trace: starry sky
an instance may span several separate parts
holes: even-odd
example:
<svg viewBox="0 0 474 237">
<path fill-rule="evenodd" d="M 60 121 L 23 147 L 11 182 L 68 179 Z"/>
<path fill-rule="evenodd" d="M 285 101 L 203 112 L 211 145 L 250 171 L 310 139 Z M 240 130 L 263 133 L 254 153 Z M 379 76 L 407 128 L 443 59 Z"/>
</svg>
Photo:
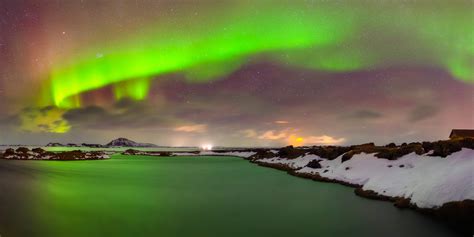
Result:
<svg viewBox="0 0 474 237">
<path fill-rule="evenodd" d="M 50 0 L 0 0 L 0 144 L 45 144 L 49 142 L 104 143 L 116 137 L 126 137 L 137 141 L 174 146 L 198 146 L 204 144 L 226 146 L 339 145 L 356 144 L 366 142 L 384 143 L 447 139 L 451 128 L 474 128 L 474 1 L 350 0 L 292 0 L 200 0 L 165 0 L 84 0 L 72 1 Z"/>
</svg>

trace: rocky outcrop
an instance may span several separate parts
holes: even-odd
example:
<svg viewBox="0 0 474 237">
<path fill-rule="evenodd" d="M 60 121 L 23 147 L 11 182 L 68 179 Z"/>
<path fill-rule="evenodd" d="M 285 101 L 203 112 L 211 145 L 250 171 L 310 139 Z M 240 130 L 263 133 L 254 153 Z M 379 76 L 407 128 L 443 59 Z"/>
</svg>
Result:
<svg viewBox="0 0 474 237">
<path fill-rule="evenodd" d="M 425 152 L 421 144 L 418 144 L 414 143 L 412 144 L 408 144 L 403 146 L 397 147 L 381 147 L 377 149 L 377 154 L 375 154 L 376 157 L 391 160 L 395 160 L 403 156 L 411 153 L 414 152 L 419 155 L 424 154 Z"/>
<path fill-rule="evenodd" d="M 455 152 L 460 151 L 463 147 L 466 148 L 474 149 L 474 139 L 470 138 L 462 138 L 460 139 L 456 139 L 441 141 L 434 142 L 428 145 L 429 144 L 424 143 L 425 146 L 430 148 L 432 148 L 428 150 L 433 150 L 431 156 L 438 156 L 445 157 Z"/>
<path fill-rule="evenodd" d="M 78 150 L 72 151 L 58 152 L 58 153 L 46 151 L 40 148 L 35 148 L 31 150 L 25 147 L 21 147 L 15 150 L 10 148 L 5 151 L 1 157 L 1 158 L 5 159 L 14 160 L 91 160 L 108 159 L 109 155 L 104 152 L 98 151 L 83 152 Z"/>
<path fill-rule="evenodd" d="M 96 144 L 82 143 L 81 146 L 83 147 L 98 148 L 105 148 L 106 146 L 100 144 Z"/>
<path fill-rule="evenodd" d="M 307 151 L 303 149 L 299 148 L 295 148 L 292 146 L 289 146 L 281 148 L 278 151 L 277 156 L 283 158 L 292 159 L 305 155 Z"/>
<path fill-rule="evenodd" d="M 305 166 L 310 168 L 317 169 L 322 168 L 322 167 L 318 160 L 313 160 L 311 161 Z"/>
<path fill-rule="evenodd" d="M 113 140 L 107 144 L 106 143 L 106 147 L 157 147 L 157 145 L 149 143 L 138 143 L 134 141 L 130 140 L 126 138 L 119 138 Z"/>
<path fill-rule="evenodd" d="M 57 143 L 53 142 L 55 143 L 49 143 L 45 146 L 48 147 L 80 147 L 81 145 L 73 143 L 61 144 L 63 143 Z"/>
<path fill-rule="evenodd" d="M 272 158 L 277 156 L 278 155 L 268 150 L 263 149 L 259 149 L 259 151 L 258 149 L 254 155 L 249 157 L 248 159 L 253 160 L 257 160 L 261 159 Z"/>
<path fill-rule="evenodd" d="M 313 154 L 326 159 L 332 160 L 347 152 L 351 150 L 351 147 L 328 146 L 324 146 L 318 147 L 316 146 L 309 149 L 308 154 Z"/>
<path fill-rule="evenodd" d="M 175 155 L 171 152 L 161 151 L 157 152 L 153 151 L 141 151 L 134 149 L 127 149 L 126 151 L 122 152 L 123 155 L 136 156 L 173 156 Z"/>
</svg>

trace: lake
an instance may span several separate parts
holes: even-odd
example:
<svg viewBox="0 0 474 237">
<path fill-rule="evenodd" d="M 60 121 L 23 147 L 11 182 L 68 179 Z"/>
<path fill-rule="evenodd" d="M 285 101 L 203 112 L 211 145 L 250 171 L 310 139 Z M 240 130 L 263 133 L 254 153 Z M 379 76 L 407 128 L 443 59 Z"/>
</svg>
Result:
<svg viewBox="0 0 474 237">
<path fill-rule="evenodd" d="M 239 158 L 223 157 L 180 157 L 164 158 L 115 155 L 110 160 L 88 161 L 24 161 L 0 160 L 0 233 L 1 237 L 67 236 L 96 237 L 111 236 L 217 236 L 221 237 L 242 236 L 406 236 L 456 236 L 448 228 L 430 218 L 410 210 L 399 210 L 390 203 L 365 199 L 354 195 L 353 189 L 335 184 L 316 182 L 291 176 L 281 171 L 257 166 Z"/>
</svg>

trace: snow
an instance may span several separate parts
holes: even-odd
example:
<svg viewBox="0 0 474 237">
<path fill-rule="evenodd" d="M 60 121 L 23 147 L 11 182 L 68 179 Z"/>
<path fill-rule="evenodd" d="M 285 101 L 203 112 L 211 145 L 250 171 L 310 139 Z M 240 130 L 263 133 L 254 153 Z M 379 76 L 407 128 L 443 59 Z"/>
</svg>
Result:
<svg viewBox="0 0 474 237">
<path fill-rule="evenodd" d="M 378 158 L 371 154 L 364 153 L 355 155 L 348 161 L 341 163 L 341 156 L 333 160 L 322 159 L 314 155 L 308 155 L 294 159 L 272 158 L 259 160 L 260 162 L 285 164 L 295 169 L 302 168 L 295 172 L 315 174 L 316 172 L 321 176 L 354 184 L 361 185 L 364 190 L 372 190 L 382 195 L 396 197 L 410 198 L 411 202 L 422 208 L 429 208 L 438 207 L 448 202 L 455 201 L 460 201 L 468 199 L 474 200 L 474 150 L 464 148 L 460 151 L 452 154 L 445 158 L 411 153 L 393 161 Z M 316 169 L 305 167 L 313 159 L 319 159 L 322 168 Z"/>
<path fill-rule="evenodd" d="M 315 155 L 306 155 L 293 159 L 284 159 L 277 157 L 272 158 L 260 159 L 259 161 L 264 163 L 283 164 L 287 165 L 290 167 L 295 169 L 304 167 L 305 166 L 310 162 L 313 160 L 318 160 L 322 159 L 319 156 Z"/>
</svg>

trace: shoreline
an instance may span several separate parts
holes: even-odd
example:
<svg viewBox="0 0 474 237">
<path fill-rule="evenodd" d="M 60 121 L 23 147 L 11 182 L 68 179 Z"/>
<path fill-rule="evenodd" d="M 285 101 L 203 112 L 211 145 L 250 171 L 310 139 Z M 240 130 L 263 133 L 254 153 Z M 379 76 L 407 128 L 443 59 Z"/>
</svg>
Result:
<svg viewBox="0 0 474 237">
<path fill-rule="evenodd" d="M 399 146 L 392 144 L 384 146 L 376 146 L 371 143 L 346 147 L 330 146 L 308 147 L 285 147 L 278 149 L 270 149 L 254 148 L 234 150 L 186 151 L 142 151 L 130 149 L 115 154 L 132 156 L 168 157 L 191 156 L 229 156 L 241 158 L 259 166 L 280 170 L 294 176 L 321 182 L 335 183 L 354 188 L 354 194 L 364 198 L 391 202 L 396 208 L 409 209 L 431 216 L 448 224 L 459 233 L 472 235 L 474 231 L 474 186 L 472 179 L 474 168 L 474 139 L 467 138 L 432 142 L 403 144 Z M 3 159 L 18 160 L 100 160 L 109 158 L 110 152 L 94 152 L 68 151 L 58 153 L 46 152 L 39 148 L 35 151 L 22 150 L 10 151 L 10 154 L 3 154 Z M 50 159 L 44 159 L 37 155 L 50 156 Z"/>
<path fill-rule="evenodd" d="M 442 206 L 435 208 L 421 208 L 414 204 L 410 203 L 410 199 L 399 197 L 395 197 L 379 194 L 372 190 L 363 190 L 363 185 L 355 184 L 335 179 L 328 178 L 315 174 L 296 172 L 299 169 L 295 169 L 283 164 L 276 164 L 254 161 L 249 161 L 262 167 L 270 168 L 284 171 L 288 174 L 297 177 L 305 179 L 309 179 L 314 181 L 337 184 L 352 188 L 354 188 L 354 194 L 361 197 L 374 200 L 393 203 L 393 206 L 402 209 L 409 209 L 437 219 L 438 220 L 446 223 L 458 232 L 462 234 L 466 234 L 470 235 L 474 232 L 473 227 L 474 200 L 468 199 L 444 203 Z"/>
</svg>

